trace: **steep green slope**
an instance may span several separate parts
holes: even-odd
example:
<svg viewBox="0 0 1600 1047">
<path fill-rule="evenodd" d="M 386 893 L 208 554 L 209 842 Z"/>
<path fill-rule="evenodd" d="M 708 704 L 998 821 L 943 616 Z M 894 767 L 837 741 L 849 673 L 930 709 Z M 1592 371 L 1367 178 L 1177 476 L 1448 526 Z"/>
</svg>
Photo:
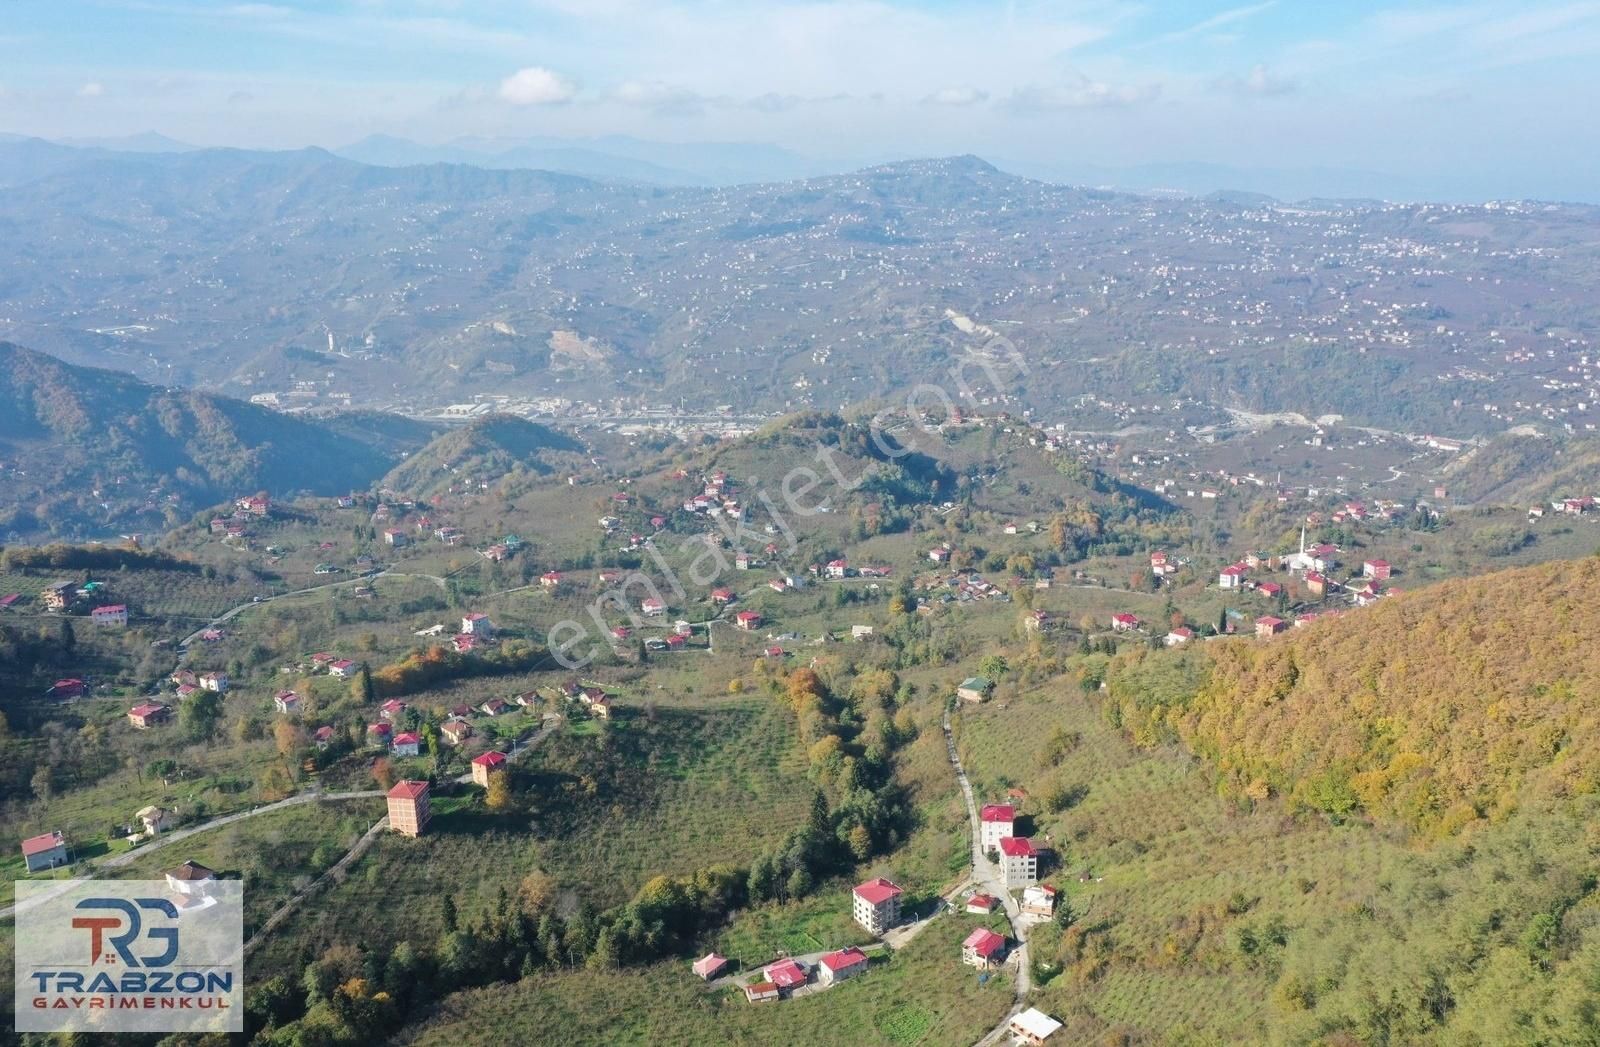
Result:
<svg viewBox="0 0 1600 1047">
<path fill-rule="evenodd" d="M 384 486 L 409 494 L 427 497 L 451 489 L 469 489 L 476 485 L 492 482 L 518 469 L 538 476 L 550 473 L 562 456 L 580 453 L 583 447 L 573 438 L 544 426 L 512 416 L 491 415 L 439 435 L 384 477 Z"/>
<path fill-rule="evenodd" d="M 368 485 L 391 464 L 391 453 L 313 422 L 210 394 L 152 386 L 118 372 L 74 366 L 9 343 L 0 343 L 0 459 L 6 466 L 0 490 L 0 525 L 26 536 L 33 532 L 71 534 L 115 527 L 150 528 L 172 523 L 197 507 L 232 495 L 264 489 L 279 495 L 301 491 L 327 495 Z"/>
</svg>

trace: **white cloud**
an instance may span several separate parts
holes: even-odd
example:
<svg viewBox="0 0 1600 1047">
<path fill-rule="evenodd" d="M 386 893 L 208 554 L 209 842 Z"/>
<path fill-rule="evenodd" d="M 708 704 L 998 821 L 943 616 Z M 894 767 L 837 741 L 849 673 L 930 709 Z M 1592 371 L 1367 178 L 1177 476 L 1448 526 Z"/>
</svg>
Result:
<svg viewBox="0 0 1600 1047">
<path fill-rule="evenodd" d="M 1264 97 L 1285 95 L 1294 92 L 1298 84 L 1293 79 L 1281 76 L 1272 72 L 1263 64 L 1256 64 L 1245 77 L 1223 77 L 1215 83 L 1218 89 L 1237 94 Z"/>
<path fill-rule="evenodd" d="M 521 106 L 558 104 L 572 100 L 576 93 L 576 89 L 572 82 L 547 68 L 539 67 L 526 67 L 504 79 L 499 86 L 499 97 L 506 102 Z"/>
<path fill-rule="evenodd" d="M 621 84 L 612 91 L 610 96 L 612 100 L 628 105 L 645 107 L 663 114 L 690 115 L 702 112 L 708 100 L 692 90 L 659 81 L 646 81 L 630 80 Z"/>
<path fill-rule="evenodd" d="M 1155 99 L 1160 93 L 1159 84 L 1115 85 L 1077 73 L 1076 78 L 1063 83 L 1025 86 L 1014 91 L 1007 100 L 1007 106 L 1018 111 L 1048 111 L 1129 106 Z"/>
<path fill-rule="evenodd" d="M 103 84 L 97 81 L 90 81 L 83 84 L 76 93 L 79 98 L 97 98 L 105 95 L 105 88 Z"/>
<path fill-rule="evenodd" d="M 987 92 L 970 86 L 955 86 L 942 88 L 927 96 L 924 100 L 928 104 L 944 106 L 968 106 L 984 102 L 989 98 Z"/>
</svg>

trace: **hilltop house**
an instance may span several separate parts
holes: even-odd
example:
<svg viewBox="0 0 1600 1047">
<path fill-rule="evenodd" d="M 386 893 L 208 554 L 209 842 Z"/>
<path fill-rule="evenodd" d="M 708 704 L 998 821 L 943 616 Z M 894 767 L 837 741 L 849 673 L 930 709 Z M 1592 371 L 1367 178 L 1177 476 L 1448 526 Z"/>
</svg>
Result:
<svg viewBox="0 0 1600 1047">
<path fill-rule="evenodd" d="M 124 627 L 128 624 L 129 617 L 127 608 L 124 604 L 101 606 L 91 611 L 91 622 L 98 627 L 102 625 Z"/>
<path fill-rule="evenodd" d="M 1185 625 L 1171 629 L 1164 639 L 1165 646 L 1170 647 L 1180 646 L 1191 641 L 1194 636 L 1194 631 Z"/>
<path fill-rule="evenodd" d="M 499 751 L 488 751 L 474 758 L 471 762 L 471 773 L 474 784 L 487 788 L 489 784 L 491 775 L 505 772 L 507 765 L 507 756 Z"/>
<path fill-rule="evenodd" d="M 88 693 L 88 686 L 83 680 L 75 678 L 68 678 L 56 681 L 46 694 L 46 697 L 66 699 L 81 697 Z"/>
<path fill-rule="evenodd" d="M 976 676 L 965 679 L 958 687 L 956 693 L 960 700 L 970 702 L 981 702 L 988 698 L 994 687 L 992 682 L 981 676 Z"/>
<path fill-rule="evenodd" d="M 196 684 L 201 689 L 218 693 L 226 693 L 229 683 L 227 673 L 220 671 L 210 671 L 200 674 L 196 679 Z"/>
<path fill-rule="evenodd" d="M 1014 835 L 1015 807 L 1008 804 L 987 804 L 980 809 L 980 842 L 982 850 L 986 853 L 998 849 L 1000 840 Z"/>
<path fill-rule="evenodd" d="M 170 713 L 169 707 L 161 703 L 147 702 L 136 705 L 130 709 L 127 715 L 129 721 L 136 729 L 147 729 L 160 724 L 166 721 Z"/>
<path fill-rule="evenodd" d="M 441 734 L 449 744 L 459 746 L 474 733 L 471 724 L 463 719 L 453 719 L 446 722 L 441 728 Z"/>
<path fill-rule="evenodd" d="M 738 613 L 735 620 L 738 628 L 748 631 L 753 631 L 762 625 L 763 619 L 760 613 L 753 611 L 744 611 Z"/>
<path fill-rule="evenodd" d="M 992 914 L 999 903 L 998 899 L 988 894 L 978 893 L 969 897 L 965 904 L 965 912 L 969 914 L 984 915 Z"/>
<path fill-rule="evenodd" d="M 397 783 L 386 794 L 390 827 L 395 831 L 412 837 L 420 836 L 425 830 L 431 816 L 428 783 L 424 781 L 405 780 Z"/>
<path fill-rule="evenodd" d="M 57 582 L 41 591 L 41 601 L 46 610 L 63 611 L 69 608 L 75 599 L 77 588 L 76 584 L 72 582 Z"/>
<path fill-rule="evenodd" d="M 1043 884 L 1035 884 L 1024 888 L 1021 911 L 1026 914 L 1048 917 L 1054 915 L 1058 892 L 1056 888 Z"/>
<path fill-rule="evenodd" d="M 1222 569 L 1219 573 L 1218 583 L 1220 588 L 1227 589 L 1235 589 L 1241 586 L 1248 569 L 1243 563 L 1236 563 Z"/>
<path fill-rule="evenodd" d="M 216 872 L 192 860 L 187 860 L 180 865 L 168 870 L 164 874 L 168 889 L 175 894 L 188 898 L 203 898 L 208 896 L 217 879 Z"/>
<path fill-rule="evenodd" d="M 31 873 L 43 871 L 67 864 L 69 860 L 66 842 L 63 833 L 58 830 L 26 839 L 21 842 L 21 848 L 27 871 Z"/>
<path fill-rule="evenodd" d="M 644 615 L 648 617 L 657 617 L 662 616 L 666 613 L 667 606 L 664 600 L 657 598 L 647 598 L 641 601 L 641 610 Z"/>
<path fill-rule="evenodd" d="M 1003 962 L 1006 950 L 1006 938 L 982 926 L 972 931 L 962 943 L 962 963 L 983 970 L 989 970 Z"/>
<path fill-rule="evenodd" d="M 488 615 L 480 612 L 473 612 L 462 617 L 461 633 L 465 635 L 472 635 L 484 640 L 492 639 L 495 632 L 495 627 Z"/>
<path fill-rule="evenodd" d="M 389 699 L 380 705 L 379 712 L 380 719 L 391 723 L 396 722 L 403 716 L 407 708 L 406 703 L 398 699 Z"/>
<path fill-rule="evenodd" d="M 838 559 L 827 562 L 826 569 L 826 577 L 835 579 L 847 577 L 848 567 L 846 559 Z"/>
<path fill-rule="evenodd" d="M 735 601 L 736 595 L 733 590 L 725 587 L 720 587 L 712 590 L 711 595 L 712 602 L 718 604 L 727 604 Z"/>
<path fill-rule="evenodd" d="M 818 982 L 823 985 L 831 985 L 866 972 L 868 968 L 868 959 L 860 949 L 855 947 L 848 947 L 825 955 L 820 960 L 818 970 Z"/>
<path fill-rule="evenodd" d="M 391 743 L 391 753 L 398 757 L 417 757 L 420 753 L 421 739 L 419 733 L 407 731 L 394 736 Z"/>
<path fill-rule="evenodd" d="M 1011 889 L 1030 886 L 1038 881 L 1038 852 L 1029 839 L 1024 837 L 1004 837 L 999 842 L 1000 861 L 1006 888 Z"/>
<path fill-rule="evenodd" d="M 1387 561 L 1379 559 L 1370 559 L 1363 562 L 1363 577 L 1377 581 L 1384 581 L 1390 578 L 1392 571 L 1392 567 Z"/>
<path fill-rule="evenodd" d="M 1111 628 L 1115 631 L 1133 631 L 1140 627 L 1140 619 L 1133 614 L 1124 612 L 1112 615 L 1111 620 Z"/>
<path fill-rule="evenodd" d="M 1273 616 L 1262 616 L 1256 620 L 1255 627 L 1256 636 L 1263 639 L 1271 637 L 1285 631 L 1288 627 L 1287 621 Z"/>
<path fill-rule="evenodd" d="M 292 690 L 284 690 L 275 694 L 273 700 L 276 711 L 281 714 L 293 714 L 299 712 L 301 705 L 301 697 Z"/>
<path fill-rule="evenodd" d="M 383 532 L 384 536 L 384 540 L 387 545 L 393 547 L 402 547 L 408 544 L 409 539 L 404 531 L 396 529 L 388 529 Z"/>
<path fill-rule="evenodd" d="M 1010 1022 L 1007 1030 L 1016 1041 L 1029 1047 L 1040 1047 L 1062 1028 L 1062 1023 L 1054 1019 L 1035 1008 L 1029 1007 L 1014 1017 Z"/>
<path fill-rule="evenodd" d="M 709 981 L 718 976 L 728 965 L 730 960 L 713 951 L 692 964 L 693 973 L 702 978 L 702 980 Z"/>
<path fill-rule="evenodd" d="M 747 1001 L 753 1003 L 777 1001 L 781 996 L 777 985 L 769 981 L 761 980 L 745 985 L 744 990 Z"/>
<path fill-rule="evenodd" d="M 943 547 L 939 547 L 929 550 L 927 555 L 929 560 L 934 563 L 943 564 L 949 561 L 951 554 L 951 550 Z"/>
<path fill-rule="evenodd" d="M 791 992 L 795 989 L 803 986 L 809 981 L 809 973 L 804 964 L 792 958 L 787 958 L 771 965 L 763 972 L 767 980 L 776 986 L 781 993 Z"/>
<path fill-rule="evenodd" d="M 856 922 L 870 933 L 881 936 L 890 928 L 899 922 L 902 891 L 897 885 L 886 879 L 879 877 L 857 885 L 853 891 L 853 915 Z"/>
<path fill-rule="evenodd" d="M 135 815 L 135 820 L 142 825 L 144 835 L 153 837 L 172 828 L 176 821 L 176 816 L 173 812 L 154 805 L 141 808 Z"/>
<path fill-rule="evenodd" d="M 546 588 L 554 588 L 560 585 L 563 579 L 561 572 L 555 571 L 544 572 L 540 577 L 540 586 Z"/>
</svg>

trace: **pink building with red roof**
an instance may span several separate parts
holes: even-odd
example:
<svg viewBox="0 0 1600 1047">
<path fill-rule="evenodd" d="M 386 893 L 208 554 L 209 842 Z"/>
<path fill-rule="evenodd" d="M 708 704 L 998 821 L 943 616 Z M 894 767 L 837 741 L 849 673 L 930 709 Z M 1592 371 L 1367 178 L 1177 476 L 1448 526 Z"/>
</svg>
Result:
<svg viewBox="0 0 1600 1047">
<path fill-rule="evenodd" d="M 387 800 L 390 828 L 404 835 L 415 837 L 422 834 L 431 818 L 428 782 L 407 780 L 396 783 L 387 793 Z"/>
<path fill-rule="evenodd" d="M 476 784 L 487 788 L 491 775 L 504 771 L 507 765 L 507 756 L 499 751 L 488 751 L 474 758 L 471 762 L 472 781 Z"/>
<path fill-rule="evenodd" d="M 880 876 L 855 887 L 853 893 L 853 915 L 856 922 L 871 933 L 880 936 L 899 921 L 902 890 L 894 883 Z"/>
</svg>

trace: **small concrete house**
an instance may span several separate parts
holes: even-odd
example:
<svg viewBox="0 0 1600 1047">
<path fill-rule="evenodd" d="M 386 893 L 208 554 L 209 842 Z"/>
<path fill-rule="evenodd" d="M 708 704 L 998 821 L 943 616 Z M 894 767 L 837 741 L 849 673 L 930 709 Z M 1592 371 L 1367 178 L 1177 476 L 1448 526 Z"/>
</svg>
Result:
<svg viewBox="0 0 1600 1047">
<path fill-rule="evenodd" d="M 21 849 L 28 872 L 40 872 L 68 864 L 69 859 L 64 834 L 58 830 L 22 840 Z"/>
</svg>

